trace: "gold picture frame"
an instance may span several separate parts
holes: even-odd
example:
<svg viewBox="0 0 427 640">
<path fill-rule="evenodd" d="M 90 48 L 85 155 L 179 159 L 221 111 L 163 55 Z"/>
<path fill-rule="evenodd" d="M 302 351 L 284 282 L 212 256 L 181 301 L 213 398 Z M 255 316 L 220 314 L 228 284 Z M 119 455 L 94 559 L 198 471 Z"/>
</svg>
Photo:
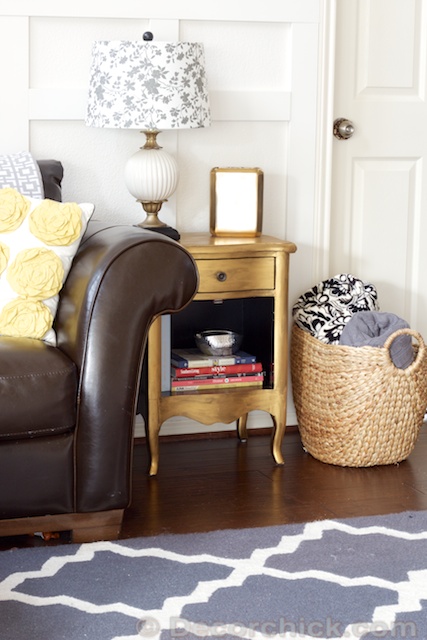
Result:
<svg viewBox="0 0 427 640">
<path fill-rule="evenodd" d="M 252 237 L 261 235 L 263 208 L 263 171 L 258 168 L 237 168 L 233 167 L 223 168 L 216 167 L 211 170 L 210 179 L 210 233 L 214 236 L 229 236 Z"/>
</svg>

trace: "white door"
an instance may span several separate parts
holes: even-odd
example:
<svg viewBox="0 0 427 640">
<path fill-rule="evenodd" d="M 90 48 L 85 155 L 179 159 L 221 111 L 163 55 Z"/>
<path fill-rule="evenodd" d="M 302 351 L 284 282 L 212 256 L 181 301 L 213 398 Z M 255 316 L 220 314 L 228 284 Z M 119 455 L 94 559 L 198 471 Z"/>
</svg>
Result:
<svg viewBox="0 0 427 640">
<path fill-rule="evenodd" d="M 427 339 L 427 172 L 426 34 L 427 28 L 427 0 L 337 0 L 337 25 L 334 118 L 344 117 L 353 122 L 356 131 L 350 139 L 333 142 L 333 159 L 330 276 L 343 271 L 376 284 L 381 311 L 390 311 L 404 318 Z"/>
</svg>

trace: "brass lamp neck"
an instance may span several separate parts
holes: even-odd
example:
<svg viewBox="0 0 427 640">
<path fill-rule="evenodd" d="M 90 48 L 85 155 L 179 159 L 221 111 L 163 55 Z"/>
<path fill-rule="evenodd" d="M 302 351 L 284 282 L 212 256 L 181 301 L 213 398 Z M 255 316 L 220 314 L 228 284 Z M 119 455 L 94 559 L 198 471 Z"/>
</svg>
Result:
<svg viewBox="0 0 427 640">
<path fill-rule="evenodd" d="M 158 145 L 157 140 L 157 136 L 159 132 L 160 131 L 156 131 L 152 130 L 154 131 L 144 131 L 146 138 L 146 140 L 145 145 L 141 148 L 150 150 L 151 149 L 161 149 L 162 147 Z"/>
</svg>

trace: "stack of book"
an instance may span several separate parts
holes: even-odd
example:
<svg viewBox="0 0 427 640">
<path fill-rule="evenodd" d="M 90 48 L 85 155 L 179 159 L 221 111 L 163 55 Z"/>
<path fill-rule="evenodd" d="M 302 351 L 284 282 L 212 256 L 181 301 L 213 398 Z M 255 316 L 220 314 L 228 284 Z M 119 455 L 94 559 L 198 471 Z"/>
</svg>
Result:
<svg viewBox="0 0 427 640">
<path fill-rule="evenodd" d="M 192 349 L 176 349 L 171 352 L 171 393 L 203 391 L 225 388 L 262 387 L 264 378 L 264 374 L 261 362 L 257 362 L 256 357 L 243 351 L 238 351 L 234 354 L 229 356 L 208 356 L 196 348 Z"/>
</svg>

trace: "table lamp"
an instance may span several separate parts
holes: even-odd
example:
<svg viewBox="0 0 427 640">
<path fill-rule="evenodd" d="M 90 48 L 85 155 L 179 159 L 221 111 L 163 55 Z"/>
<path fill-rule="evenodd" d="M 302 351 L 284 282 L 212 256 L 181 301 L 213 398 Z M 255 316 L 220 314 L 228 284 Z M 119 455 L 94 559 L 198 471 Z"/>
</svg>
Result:
<svg viewBox="0 0 427 640">
<path fill-rule="evenodd" d="M 146 139 L 145 144 L 126 163 L 124 175 L 127 189 L 142 205 L 147 217 L 139 226 L 159 231 L 179 240 L 179 233 L 160 220 L 158 214 L 162 205 L 174 192 L 178 183 L 178 167 L 175 159 L 159 146 L 156 135 L 164 129 L 198 128 L 210 126 L 210 113 L 206 79 L 203 44 L 194 42 L 174 42 L 152 41 L 152 32 L 146 32 L 141 41 L 97 41 L 93 43 L 86 121 L 87 126 L 129 129 L 134 128 L 144 132 Z"/>
</svg>

